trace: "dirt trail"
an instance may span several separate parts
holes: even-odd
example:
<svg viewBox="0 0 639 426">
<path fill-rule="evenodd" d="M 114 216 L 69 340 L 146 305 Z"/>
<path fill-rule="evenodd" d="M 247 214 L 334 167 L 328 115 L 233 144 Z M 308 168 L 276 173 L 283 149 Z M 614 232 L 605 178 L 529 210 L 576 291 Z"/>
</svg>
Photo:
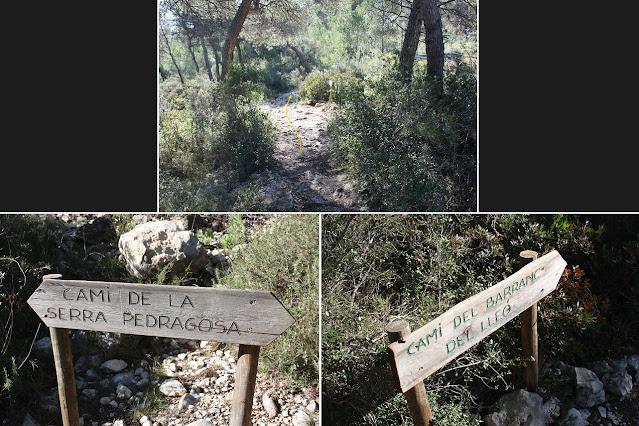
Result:
<svg viewBox="0 0 639 426">
<path fill-rule="evenodd" d="M 282 94 L 268 104 L 263 105 L 263 109 L 267 112 L 276 126 L 277 142 L 274 155 L 275 167 L 263 175 L 264 184 L 258 193 L 263 200 L 283 210 L 290 211 L 359 211 L 367 209 L 359 199 L 356 191 L 349 183 L 342 169 L 333 163 L 330 158 L 326 118 L 323 105 L 313 106 L 293 103 L 296 91 Z M 302 153 L 300 154 L 299 140 L 286 116 L 286 106 L 289 95 L 294 96 L 287 108 L 288 115 L 299 134 L 302 144 Z"/>
</svg>

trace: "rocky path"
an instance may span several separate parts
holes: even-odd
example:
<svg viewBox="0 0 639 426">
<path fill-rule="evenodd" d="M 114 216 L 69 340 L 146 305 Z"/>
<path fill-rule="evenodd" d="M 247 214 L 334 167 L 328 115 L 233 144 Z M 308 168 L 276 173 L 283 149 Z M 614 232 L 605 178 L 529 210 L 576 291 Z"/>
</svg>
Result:
<svg viewBox="0 0 639 426">
<path fill-rule="evenodd" d="M 146 358 L 137 363 L 116 358 L 105 359 L 102 355 L 83 355 L 74 361 L 81 424 L 85 426 L 220 426 L 229 424 L 237 358 L 237 345 L 221 345 L 215 342 L 164 339 L 160 365 L 153 366 Z M 252 424 L 263 426 L 319 426 L 319 408 L 317 390 L 312 388 L 301 388 L 273 375 L 258 373 L 252 409 Z M 54 420 L 60 411 L 57 388 L 53 387 L 39 399 L 41 411 L 35 417 L 49 419 L 45 424 L 57 424 Z M 23 426 L 40 426 L 40 424 L 28 413 Z"/>
<path fill-rule="evenodd" d="M 277 142 L 275 154 L 275 167 L 260 176 L 264 183 L 259 193 L 264 201 L 284 211 L 362 211 L 367 209 L 359 199 L 357 193 L 347 180 L 341 169 L 331 162 L 328 143 L 326 113 L 323 109 L 324 105 L 311 106 L 294 103 L 295 91 L 281 95 L 263 107 L 277 127 Z M 286 110 L 302 141 L 302 153 L 300 154 L 299 140 L 286 115 Z M 288 95 L 294 96 L 287 108 Z"/>
<path fill-rule="evenodd" d="M 162 366 L 166 378 L 159 383 L 159 390 L 166 397 L 164 408 L 146 417 L 152 426 L 155 422 L 164 426 L 175 426 L 196 424 L 200 426 L 228 425 L 230 416 L 236 364 L 236 354 L 231 350 L 222 350 L 215 342 L 189 342 L 164 359 Z M 256 425 L 271 426 L 281 425 L 304 426 L 311 426 L 319 423 L 319 408 L 314 389 L 297 389 L 289 386 L 285 381 L 258 373 L 252 412 L 252 423 Z"/>
</svg>

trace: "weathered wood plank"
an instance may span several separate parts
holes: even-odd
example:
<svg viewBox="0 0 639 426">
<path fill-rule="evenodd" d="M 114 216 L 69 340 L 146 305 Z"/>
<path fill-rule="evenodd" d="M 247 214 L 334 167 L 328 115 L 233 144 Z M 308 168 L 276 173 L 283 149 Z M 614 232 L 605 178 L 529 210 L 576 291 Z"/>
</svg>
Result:
<svg viewBox="0 0 639 426">
<path fill-rule="evenodd" d="M 403 340 L 388 345 L 393 357 L 393 362 L 402 392 L 404 392 L 476 344 L 539 300 L 554 290 L 566 265 L 565 261 L 555 250 L 529 264 L 501 282 L 460 303 L 439 317 L 407 336 Z"/>
<path fill-rule="evenodd" d="M 200 340 L 205 340 L 263 346 L 267 345 L 288 328 L 295 320 L 271 292 L 260 290 L 241 290 L 169 286 L 91 281 L 46 279 L 27 301 L 48 327 L 118 332 L 132 334 Z"/>
</svg>

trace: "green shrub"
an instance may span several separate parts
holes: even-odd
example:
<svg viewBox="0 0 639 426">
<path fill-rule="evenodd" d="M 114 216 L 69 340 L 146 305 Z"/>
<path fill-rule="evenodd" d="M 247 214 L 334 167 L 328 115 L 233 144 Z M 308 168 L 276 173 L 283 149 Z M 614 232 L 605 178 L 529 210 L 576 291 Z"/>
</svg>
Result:
<svg viewBox="0 0 639 426">
<path fill-rule="evenodd" d="M 228 224 L 226 228 L 226 232 L 220 239 L 220 243 L 221 247 L 229 249 L 241 244 L 246 243 L 247 239 L 246 230 L 244 223 L 240 214 L 234 214 L 230 215 Z"/>
<path fill-rule="evenodd" d="M 246 180 L 252 173 L 264 170 L 270 164 L 275 148 L 275 129 L 267 114 L 254 104 L 238 105 L 236 109 L 229 111 L 229 118 L 225 128 L 222 145 L 229 149 L 232 157 L 231 164 L 238 173 L 240 180 Z"/>
<path fill-rule="evenodd" d="M 235 74 L 242 72 L 242 67 L 237 67 L 234 77 L 219 84 L 204 82 L 178 90 L 166 84 L 161 86 L 160 102 L 159 151 L 160 171 L 159 175 L 160 211 L 230 210 L 234 200 L 230 194 L 233 187 L 256 171 L 261 171 L 268 165 L 274 150 L 275 136 L 274 128 L 268 117 L 257 105 L 264 97 L 258 83 L 243 80 Z"/>
<path fill-rule="evenodd" d="M 252 239 L 232 260 L 232 267 L 227 274 L 219 278 L 219 286 L 227 288 L 241 288 L 262 289 L 272 291 L 295 319 L 295 323 L 272 343 L 262 350 L 260 357 L 260 370 L 278 372 L 300 382 L 301 386 L 316 386 L 320 383 L 318 366 L 319 358 L 319 254 L 318 215 L 277 215 L 272 218 L 274 222 L 271 230 L 259 238 Z"/>
<path fill-rule="evenodd" d="M 333 97 L 333 101 L 337 103 L 353 102 L 360 98 L 363 91 L 363 80 L 350 72 L 344 71 L 332 71 L 308 76 L 302 81 L 298 94 L 299 100 L 309 103 L 316 103 L 322 101 L 328 101 L 330 94 L 330 86 L 329 81 L 333 81 L 334 86 Z"/>
<path fill-rule="evenodd" d="M 330 118 L 328 128 L 336 160 L 350 171 L 362 196 L 373 210 L 390 211 L 454 211 L 474 210 L 476 206 L 476 85 L 474 76 L 461 70 L 445 76 L 443 93 L 436 83 L 424 73 L 416 72 L 410 85 L 405 85 L 395 70 L 368 82 L 361 102 L 342 104 Z"/>
</svg>

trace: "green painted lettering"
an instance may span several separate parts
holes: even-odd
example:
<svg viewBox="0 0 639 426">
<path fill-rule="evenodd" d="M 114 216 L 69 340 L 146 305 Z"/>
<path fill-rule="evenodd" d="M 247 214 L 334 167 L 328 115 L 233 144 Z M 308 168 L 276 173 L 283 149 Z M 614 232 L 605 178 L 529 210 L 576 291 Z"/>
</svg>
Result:
<svg viewBox="0 0 639 426">
<path fill-rule="evenodd" d="M 494 302 L 492 296 L 489 296 L 489 297 L 486 302 L 486 309 L 490 309 L 494 304 Z"/>
<path fill-rule="evenodd" d="M 407 353 L 410 355 L 412 355 L 416 353 L 418 351 L 411 352 L 410 350 L 413 345 L 414 345 L 414 341 L 413 343 L 412 341 L 407 349 Z"/>
<path fill-rule="evenodd" d="M 429 340 L 432 337 L 434 337 L 435 342 L 437 339 L 437 329 L 433 329 L 435 330 L 430 334 L 426 334 L 426 341 L 428 345 L 430 343 Z"/>
<path fill-rule="evenodd" d="M 420 338 L 418 343 L 417 350 L 419 350 L 419 348 L 423 346 L 425 347 L 426 345 L 422 339 L 423 338 Z"/>
<path fill-rule="evenodd" d="M 456 328 L 460 326 L 462 322 L 462 318 L 460 316 L 456 316 L 454 319 L 454 328 Z"/>
</svg>

